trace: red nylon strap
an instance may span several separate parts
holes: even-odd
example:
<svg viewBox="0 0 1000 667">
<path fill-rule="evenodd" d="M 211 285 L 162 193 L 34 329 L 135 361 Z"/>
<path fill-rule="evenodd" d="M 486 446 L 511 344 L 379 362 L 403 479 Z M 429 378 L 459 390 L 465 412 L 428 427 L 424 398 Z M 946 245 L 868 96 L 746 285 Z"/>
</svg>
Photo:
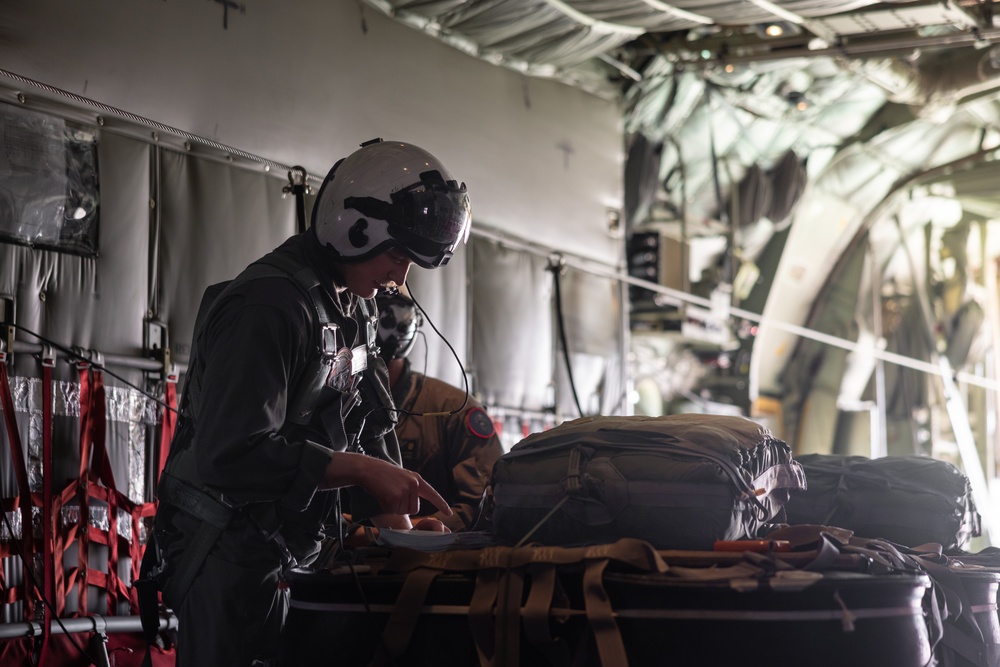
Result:
<svg viewBox="0 0 1000 667">
<path fill-rule="evenodd" d="M 56 596 L 53 601 L 56 616 L 62 616 L 65 610 L 67 592 L 76 584 L 77 576 L 77 567 L 68 572 L 61 566 L 56 568 L 54 574 Z M 82 522 L 66 526 L 62 526 L 62 530 L 56 530 L 54 537 L 53 550 L 61 564 L 64 554 L 79 534 Z M 54 499 L 53 506 L 53 517 L 61 517 L 63 507 L 73 501 L 78 496 L 79 480 L 71 480 Z"/>
<path fill-rule="evenodd" d="M 132 614 L 139 614 L 138 591 L 134 584 L 140 577 L 140 570 L 145 548 L 141 541 L 143 519 L 155 516 L 157 505 L 155 501 L 131 505 L 132 540 L 129 546 L 129 554 L 131 558 L 131 581 L 133 585 L 128 593 Z M 154 490 L 168 457 L 172 440 L 177 424 L 177 401 L 176 382 L 168 378 L 165 382 L 164 391 L 164 410 L 162 415 L 158 464 L 154 471 L 153 483 Z"/>
<path fill-rule="evenodd" d="M 79 520 L 80 528 L 77 533 L 78 563 L 74 573 L 79 584 L 78 605 L 78 613 L 83 616 L 88 614 L 89 529 L 90 517 L 88 486 L 88 472 L 93 432 L 92 419 L 91 376 L 89 364 L 78 364 L 80 387 L 80 442 L 79 446 L 80 458 L 79 484 L 76 490 L 79 500 Z"/>
<path fill-rule="evenodd" d="M 92 433 L 93 450 L 90 473 L 87 477 L 86 495 L 103 500 L 106 504 L 108 517 L 108 530 L 106 535 L 96 527 L 89 531 L 91 541 L 106 542 L 109 551 L 107 576 L 99 572 L 90 573 L 95 576 L 94 584 L 107 590 L 108 615 L 116 614 L 117 600 L 125 588 L 118 575 L 119 546 L 118 519 L 118 509 L 121 499 L 117 489 L 106 445 L 106 395 L 102 372 L 91 369 L 91 395 L 90 418 Z M 93 474 L 94 468 L 98 471 L 98 475 Z M 97 481 L 103 482 L 103 488 Z"/>
<path fill-rule="evenodd" d="M 93 431 L 93 448 L 91 470 L 97 469 L 99 479 L 107 489 L 117 490 L 113 472 L 106 446 L 106 393 L 103 378 L 103 372 L 91 370 L 92 377 L 91 408 L 91 423 Z M 90 479 L 94 479 L 93 474 Z"/>
<path fill-rule="evenodd" d="M 176 426 L 177 414 L 177 404 L 176 383 L 169 381 L 165 381 L 165 400 L 166 406 L 164 409 L 161 430 L 160 450 L 159 455 L 158 466 L 155 472 L 154 483 L 158 482 L 158 478 L 164 467 L 170 450 L 170 446 Z"/>
<path fill-rule="evenodd" d="M 52 366 L 48 361 L 43 359 L 42 376 L 42 431 L 43 445 L 42 460 L 43 492 L 42 496 L 43 546 L 43 583 L 44 599 L 49 602 L 44 607 L 44 622 L 42 630 L 42 650 L 39 661 L 45 665 L 50 651 L 49 636 L 54 611 L 51 606 L 55 599 L 55 583 L 53 549 L 54 545 L 53 482 L 53 453 L 52 430 L 53 409 Z"/>
<path fill-rule="evenodd" d="M 30 592 L 30 565 L 33 561 L 34 549 L 32 530 L 32 504 L 25 460 L 18 428 L 16 422 L 6 363 L 0 363 L 0 395 L 6 426 L 8 442 L 19 488 L 19 506 L 22 518 L 21 536 L 23 556 L 23 580 L 22 589 L 24 593 L 25 613 L 25 620 L 33 620 L 33 602 Z"/>
<path fill-rule="evenodd" d="M 132 586 L 128 594 L 132 615 L 139 615 L 138 590 L 134 583 L 140 579 L 140 570 L 145 548 L 140 540 L 143 518 L 155 516 L 157 506 L 155 502 L 148 502 L 136 505 L 132 509 L 132 540 L 130 545 L 131 567 L 131 578 Z"/>
</svg>

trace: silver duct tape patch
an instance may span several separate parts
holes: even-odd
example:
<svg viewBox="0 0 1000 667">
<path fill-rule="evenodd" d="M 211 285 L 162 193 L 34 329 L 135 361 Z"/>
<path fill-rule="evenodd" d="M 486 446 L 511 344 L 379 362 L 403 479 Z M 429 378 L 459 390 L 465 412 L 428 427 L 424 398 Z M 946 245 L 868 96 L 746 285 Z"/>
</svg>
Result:
<svg viewBox="0 0 1000 667">
<path fill-rule="evenodd" d="M 8 542 L 14 539 L 20 539 L 22 527 L 21 513 L 18 509 L 18 511 L 5 512 L 3 521 L 0 525 L 0 542 Z"/>
<path fill-rule="evenodd" d="M 140 502 L 145 496 L 147 436 L 152 431 L 149 427 L 159 424 L 161 406 L 157 402 L 135 389 L 129 387 L 105 386 L 106 419 L 111 423 L 127 424 L 128 479 L 126 488 L 119 482 L 119 487 L 133 501 Z M 14 377 L 10 381 L 15 412 L 28 414 L 27 461 L 29 488 L 35 492 L 42 491 L 43 475 L 42 457 L 43 443 L 43 401 L 42 378 Z M 53 416 L 80 418 L 80 383 L 59 381 L 53 383 Z M 154 393 L 160 393 L 162 386 L 154 388 Z"/>
<path fill-rule="evenodd" d="M 5 520 L 0 523 L 0 542 L 8 542 L 22 539 L 22 513 L 18 510 L 5 513 Z M 108 508 L 104 506 L 89 506 L 90 525 L 107 533 L 108 527 Z M 121 537 L 131 543 L 133 533 L 131 516 L 119 507 L 118 512 L 117 534 Z M 79 524 L 80 510 L 78 505 L 67 505 L 60 509 L 60 524 L 64 528 Z M 32 507 L 32 524 L 33 538 L 42 539 L 42 508 Z M 144 518 L 140 523 L 140 543 L 145 543 L 151 527 L 151 518 Z"/>
<path fill-rule="evenodd" d="M 107 420 L 113 422 L 139 422 L 147 424 L 156 424 L 159 420 L 159 407 L 158 403 L 137 390 L 129 387 L 105 386 Z M 19 376 L 10 379 L 14 408 L 16 412 L 41 414 L 43 402 L 41 379 Z M 53 383 L 53 415 L 58 416 L 80 417 L 79 399 L 80 393 L 80 383 L 58 381 Z"/>
</svg>

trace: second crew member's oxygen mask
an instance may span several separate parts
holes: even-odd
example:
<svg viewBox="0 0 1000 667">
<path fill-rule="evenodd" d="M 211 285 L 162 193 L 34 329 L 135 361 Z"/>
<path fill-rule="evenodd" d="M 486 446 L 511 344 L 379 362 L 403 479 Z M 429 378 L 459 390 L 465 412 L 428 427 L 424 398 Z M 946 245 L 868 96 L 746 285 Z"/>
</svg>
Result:
<svg viewBox="0 0 1000 667">
<path fill-rule="evenodd" d="M 448 412 L 412 413 L 397 409 L 399 413 L 420 416 L 432 416 L 457 414 L 466 408 L 470 394 L 468 383 L 468 377 L 454 348 L 426 315 L 423 310 L 412 296 L 399 293 L 393 294 L 387 292 L 378 294 L 376 298 L 378 313 L 376 336 L 380 356 L 388 363 L 393 360 L 407 357 L 414 347 L 417 335 L 422 324 L 426 321 L 449 349 L 461 368 L 464 382 L 465 400 L 459 408 Z"/>
</svg>

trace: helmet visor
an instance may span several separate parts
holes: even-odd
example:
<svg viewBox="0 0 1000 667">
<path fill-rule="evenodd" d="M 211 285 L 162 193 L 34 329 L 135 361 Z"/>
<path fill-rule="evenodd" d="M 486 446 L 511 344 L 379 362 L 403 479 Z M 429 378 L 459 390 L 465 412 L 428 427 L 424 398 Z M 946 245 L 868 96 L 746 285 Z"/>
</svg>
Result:
<svg viewBox="0 0 1000 667">
<path fill-rule="evenodd" d="M 388 236 L 416 263 L 425 268 L 436 268 L 448 262 L 459 242 L 467 242 L 471 220 L 471 204 L 465 185 L 443 180 L 439 172 L 432 171 L 421 174 L 421 180 L 392 194 L 390 203 L 371 197 L 347 197 L 344 201 L 344 207 L 354 209 L 367 216 L 386 221 Z"/>
<path fill-rule="evenodd" d="M 437 267 L 447 262 L 458 244 L 467 241 L 471 219 L 471 203 L 465 186 L 429 178 L 424 174 L 421 182 L 392 194 L 393 203 L 389 217 L 389 234 L 405 248 L 416 263 L 426 267 Z"/>
</svg>

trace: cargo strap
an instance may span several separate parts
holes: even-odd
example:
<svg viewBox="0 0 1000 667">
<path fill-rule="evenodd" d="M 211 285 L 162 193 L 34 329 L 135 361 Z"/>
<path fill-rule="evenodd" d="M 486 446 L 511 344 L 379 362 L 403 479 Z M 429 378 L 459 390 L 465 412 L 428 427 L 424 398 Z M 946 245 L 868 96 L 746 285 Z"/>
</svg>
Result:
<svg viewBox="0 0 1000 667">
<path fill-rule="evenodd" d="M 4 580 L 4 571 L 0 569 L 0 603 L 9 604 L 19 601 L 24 602 L 24 618 L 31 621 L 34 617 L 34 599 L 30 589 L 32 579 L 29 568 L 33 565 L 36 548 L 32 533 L 32 511 L 33 504 L 20 432 L 15 417 L 14 407 L 5 360 L 0 360 L 0 400 L 6 428 L 6 438 L 0 438 L 0 444 L 6 439 L 10 452 L 19 494 L 9 501 L 5 499 L 0 505 L 0 512 L 20 511 L 20 554 L 22 558 L 22 577 L 20 585 L 7 585 Z M 16 551 L 7 549 L 0 541 L 0 558 L 8 556 Z M 10 524 L 4 515 L 3 527 L 6 531 Z M 11 529 L 10 541 L 18 538 Z"/>
<path fill-rule="evenodd" d="M 517 548 L 505 547 L 426 553 L 403 548 L 395 550 L 380 571 L 409 573 L 383 634 L 383 642 L 371 665 L 385 664 L 401 656 L 410 640 L 428 590 L 435 577 L 445 571 L 476 572 L 476 584 L 469 610 L 470 626 L 480 660 L 484 667 L 498 665 L 516 667 L 518 663 L 520 628 L 523 621 L 526 638 L 557 664 L 568 664 L 569 648 L 551 637 L 549 629 L 550 612 L 554 602 L 562 602 L 565 594 L 559 590 L 556 572 L 557 566 L 582 565 L 586 616 L 593 631 L 602 665 L 627 665 L 626 652 L 609 599 L 603 587 L 603 573 L 611 561 L 623 563 L 643 572 L 667 572 L 668 566 L 648 542 L 627 537 L 611 544 L 571 548 L 529 546 Z M 530 589 L 523 607 L 521 603 L 526 580 L 530 580 Z"/>
<path fill-rule="evenodd" d="M 521 633 L 553 665 L 572 665 L 572 647 L 564 640 L 553 636 L 552 625 L 562 623 L 572 616 L 585 615 L 593 634 L 601 664 L 618 667 L 629 663 L 612 604 L 604 586 L 604 572 L 614 563 L 642 573 L 665 574 L 676 580 L 726 582 L 735 588 L 757 588 L 763 580 L 780 581 L 785 589 L 804 588 L 823 576 L 814 572 L 802 572 L 776 558 L 757 554 L 745 554 L 743 559 L 726 566 L 698 567 L 668 566 L 663 554 L 643 540 L 624 538 L 614 543 L 573 548 L 532 545 L 520 547 L 489 547 L 478 550 L 460 550 L 428 553 L 402 548 L 394 550 L 386 562 L 378 569 L 378 573 L 408 573 L 383 632 L 382 642 L 369 666 L 392 664 L 404 654 L 421 613 L 428 613 L 424 603 L 434 579 L 444 572 L 475 573 L 475 586 L 468 608 L 470 629 L 482 667 L 517 667 L 520 657 Z M 583 610 L 573 609 L 557 573 L 571 570 L 582 571 Z M 839 613 L 827 617 L 841 618 L 848 615 Z"/>
</svg>

